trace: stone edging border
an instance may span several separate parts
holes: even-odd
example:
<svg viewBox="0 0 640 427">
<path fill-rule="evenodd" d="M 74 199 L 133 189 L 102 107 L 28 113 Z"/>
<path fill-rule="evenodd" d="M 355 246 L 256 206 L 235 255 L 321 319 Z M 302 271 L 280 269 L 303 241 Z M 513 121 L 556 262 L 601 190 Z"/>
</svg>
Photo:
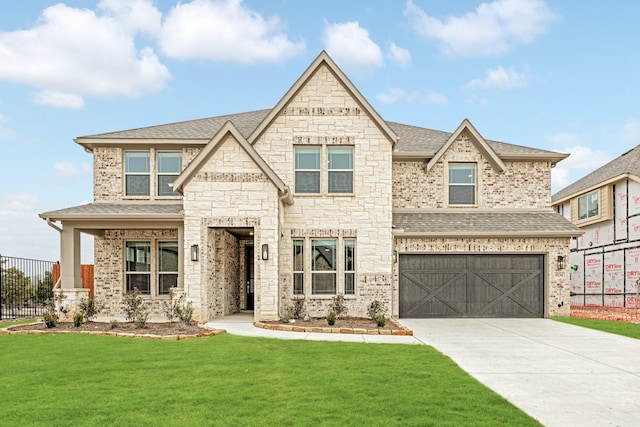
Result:
<svg viewBox="0 0 640 427">
<path fill-rule="evenodd" d="M 399 329 L 386 330 L 380 329 L 343 328 L 337 327 L 311 327 L 299 326 L 299 324 L 268 324 L 260 322 L 254 322 L 253 326 L 269 330 L 296 332 L 319 333 L 350 334 L 379 335 L 413 336 L 413 331 L 406 327 L 400 324 L 391 317 L 386 320 Z"/>
<path fill-rule="evenodd" d="M 162 340 L 171 340 L 175 341 L 209 336 L 213 336 L 226 333 L 226 330 L 222 329 L 210 329 L 197 334 L 186 334 L 164 335 L 108 331 L 71 331 L 53 330 L 56 328 L 51 328 L 51 330 L 19 330 L 15 331 L 10 329 L 16 326 L 23 326 L 21 325 L 16 325 L 0 328 L 0 335 L 27 334 L 85 334 L 90 335 L 113 336 L 136 338 L 142 338 Z"/>
</svg>

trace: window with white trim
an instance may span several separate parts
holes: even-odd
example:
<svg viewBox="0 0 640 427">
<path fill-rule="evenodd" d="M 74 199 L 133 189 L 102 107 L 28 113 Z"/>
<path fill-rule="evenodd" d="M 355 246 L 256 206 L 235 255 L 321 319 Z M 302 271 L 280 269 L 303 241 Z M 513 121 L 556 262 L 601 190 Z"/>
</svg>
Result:
<svg viewBox="0 0 640 427">
<path fill-rule="evenodd" d="M 172 184 L 182 170 L 182 152 L 178 151 L 158 151 L 154 149 L 144 151 L 124 151 L 124 170 L 125 180 L 124 190 L 125 196 L 136 197 L 143 197 L 148 198 L 152 196 L 163 197 L 182 197 L 179 193 L 173 191 Z"/>
<path fill-rule="evenodd" d="M 343 146 L 294 146 L 294 165 L 295 193 L 302 194 L 350 194 L 354 192 L 354 148 L 350 146 Z"/>
<path fill-rule="evenodd" d="M 127 151 L 125 154 L 125 195 L 130 196 L 150 196 L 150 153 L 148 152 Z"/>
<path fill-rule="evenodd" d="M 313 146 L 307 146 L 303 147 L 295 147 L 295 193 L 320 193 L 320 163 L 321 147 Z"/>
<path fill-rule="evenodd" d="M 334 295 L 338 294 L 355 295 L 355 268 L 356 240 L 352 238 L 292 238 L 293 274 L 293 295 Z M 310 283 L 310 288 L 304 285 Z"/>
<path fill-rule="evenodd" d="M 581 220 L 589 218 L 596 217 L 599 215 L 599 194 L 598 189 L 592 192 L 578 198 L 578 219 Z"/>
<path fill-rule="evenodd" d="M 174 191 L 172 185 L 182 170 L 182 152 L 157 152 L 157 159 L 156 163 L 157 171 L 157 188 L 156 192 L 158 196 L 179 196 L 179 194 Z"/>
<path fill-rule="evenodd" d="M 476 204 L 476 163 L 448 163 L 448 172 L 449 178 L 448 183 L 449 197 L 448 201 L 449 205 L 472 205 Z"/>
</svg>

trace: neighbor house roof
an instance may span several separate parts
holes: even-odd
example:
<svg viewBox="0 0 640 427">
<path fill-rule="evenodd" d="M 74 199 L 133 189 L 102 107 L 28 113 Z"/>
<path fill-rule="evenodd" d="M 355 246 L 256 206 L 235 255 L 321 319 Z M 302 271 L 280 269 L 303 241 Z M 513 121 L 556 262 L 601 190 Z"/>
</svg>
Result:
<svg viewBox="0 0 640 427">
<path fill-rule="evenodd" d="M 613 182 L 626 177 L 640 181 L 640 144 L 610 162 L 556 193 L 552 197 L 552 203 L 560 202 L 584 192 L 592 190 L 609 182 Z"/>
<path fill-rule="evenodd" d="M 425 211 L 397 210 L 393 212 L 393 233 L 395 237 L 507 237 L 511 238 L 532 236 L 539 237 L 569 237 L 583 234 L 582 230 L 557 213 L 551 210 L 510 211 L 494 210 L 486 210 L 482 211 L 445 209 L 438 211 Z"/>
<path fill-rule="evenodd" d="M 38 214 L 41 218 L 55 221 L 62 220 L 103 219 L 135 219 L 139 218 L 148 219 L 177 220 L 183 218 L 183 207 L 182 203 L 170 203 L 166 202 L 150 203 L 128 202 L 95 202 L 42 213 Z"/>
</svg>

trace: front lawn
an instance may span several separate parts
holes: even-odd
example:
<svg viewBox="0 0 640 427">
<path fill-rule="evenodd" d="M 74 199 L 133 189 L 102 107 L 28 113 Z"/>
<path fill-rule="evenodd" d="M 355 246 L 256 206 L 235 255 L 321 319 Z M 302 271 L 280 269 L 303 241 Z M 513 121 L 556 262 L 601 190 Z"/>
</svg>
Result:
<svg viewBox="0 0 640 427">
<path fill-rule="evenodd" d="M 554 320 L 570 324 L 589 328 L 625 336 L 633 338 L 640 339 L 640 324 L 629 323 L 607 320 L 602 320 L 582 318 L 564 317 L 552 318 Z"/>
<path fill-rule="evenodd" d="M 0 425 L 90 426 L 121 425 L 178 426 L 192 425 L 339 426 L 376 426 L 409 425 L 460 426 L 539 425 L 538 423 L 459 369 L 451 360 L 427 346 L 276 340 L 223 335 L 180 341 L 168 341 L 68 334 L 64 335 L 0 335 Z"/>
<path fill-rule="evenodd" d="M 39 319 L 29 318 L 27 319 L 15 319 L 0 321 L 0 328 L 3 328 L 11 326 L 29 323 L 32 323 Z"/>
</svg>

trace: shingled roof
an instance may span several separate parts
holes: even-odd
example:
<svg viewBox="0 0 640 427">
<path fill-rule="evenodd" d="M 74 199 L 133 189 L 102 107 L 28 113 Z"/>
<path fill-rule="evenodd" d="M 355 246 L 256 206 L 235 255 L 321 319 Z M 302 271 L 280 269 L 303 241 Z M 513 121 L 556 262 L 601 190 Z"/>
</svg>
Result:
<svg viewBox="0 0 640 427">
<path fill-rule="evenodd" d="M 610 162 L 556 193 L 552 197 L 552 202 L 557 202 L 579 194 L 598 186 L 606 182 L 629 175 L 633 176 L 640 181 L 640 144 Z"/>
<path fill-rule="evenodd" d="M 182 219 L 183 215 L 183 207 L 182 203 L 148 203 L 126 202 L 95 202 L 42 213 L 38 215 L 44 219 L 58 220 L 69 219 L 99 219 L 103 218 L 114 219 L 133 219 L 137 217 L 145 219 L 153 218 L 162 219 Z"/>
<path fill-rule="evenodd" d="M 460 211 L 447 209 L 447 210 L 424 212 L 393 212 L 394 237 L 507 237 L 511 238 L 531 236 L 542 237 L 568 237 L 582 235 L 583 231 L 556 212 L 550 210 L 540 211 Z"/>
<path fill-rule="evenodd" d="M 78 137 L 75 141 L 89 148 L 101 141 L 122 139 L 133 140 L 151 140 L 155 139 L 174 140 L 189 140 L 200 141 L 204 144 L 223 127 L 227 121 L 231 121 L 244 137 L 248 138 L 269 113 L 272 110 L 267 109 L 242 113 L 225 115 L 193 120 L 127 130 Z M 442 145 L 446 143 L 452 133 L 387 121 L 387 125 L 397 134 L 399 140 L 394 149 L 395 154 L 417 153 L 427 157 L 434 155 Z M 500 156 L 517 155 L 544 155 L 566 157 L 560 153 L 496 141 L 487 140 L 488 145 Z"/>
</svg>

